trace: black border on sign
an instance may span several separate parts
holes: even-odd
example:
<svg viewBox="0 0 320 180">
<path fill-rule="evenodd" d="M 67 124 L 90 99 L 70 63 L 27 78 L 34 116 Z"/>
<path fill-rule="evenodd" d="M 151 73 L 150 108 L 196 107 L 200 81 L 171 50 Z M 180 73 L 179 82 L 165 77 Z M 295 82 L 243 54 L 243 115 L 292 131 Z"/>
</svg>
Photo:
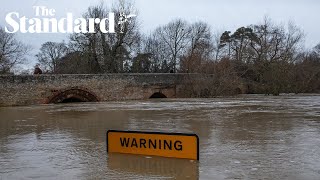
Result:
<svg viewBox="0 0 320 180">
<path fill-rule="evenodd" d="M 169 135 L 177 135 L 188 136 L 192 136 L 196 137 L 197 141 L 197 159 L 199 162 L 199 138 L 197 134 L 185 133 L 173 133 L 157 132 L 140 131 L 132 131 L 116 130 L 108 130 L 106 134 L 107 138 L 106 136 L 106 140 L 107 148 L 106 146 L 107 152 L 109 152 L 109 148 L 108 139 L 109 138 L 108 134 L 111 132 L 127 133 L 138 134 L 152 134 Z"/>
</svg>

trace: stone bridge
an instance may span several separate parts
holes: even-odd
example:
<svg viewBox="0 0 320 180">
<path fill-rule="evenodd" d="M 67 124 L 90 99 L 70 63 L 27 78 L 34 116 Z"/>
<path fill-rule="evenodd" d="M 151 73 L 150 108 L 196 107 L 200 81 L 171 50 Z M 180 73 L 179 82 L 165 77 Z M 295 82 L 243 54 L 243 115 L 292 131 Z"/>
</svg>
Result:
<svg viewBox="0 0 320 180">
<path fill-rule="evenodd" d="M 181 74 L 104 74 L 100 75 L 45 75 L 21 76 L 0 76 L 0 106 L 30 105 L 37 104 L 44 104 L 70 102 L 87 102 L 110 101 L 133 100 L 139 100 L 153 98 L 177 98 L 186 97 L 184 90 L 186 79 L 192 76 L 197 76 L 199 75 Z"/>
</svg>

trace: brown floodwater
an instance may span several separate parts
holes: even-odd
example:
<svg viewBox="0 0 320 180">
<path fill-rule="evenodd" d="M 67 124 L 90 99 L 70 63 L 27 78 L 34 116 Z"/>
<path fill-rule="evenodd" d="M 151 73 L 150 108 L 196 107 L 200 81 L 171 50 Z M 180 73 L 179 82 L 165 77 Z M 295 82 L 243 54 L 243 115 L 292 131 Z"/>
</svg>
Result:
<svg viewBox="0 0 320 180">
<path fill-rule="evenodd" d="M 0 107 L 0 179 L 320 179 L 320 96 L 314 95 L 283 95 L 278 97 L 257 95 L 244 95 L 230 98 L 200 99 L 162 99 L 142 101 L 62 104 L 18 107 Z M 129 130 L 192 133 L 196 133 L 200 139 L 200 162 L 181 159 L 176 159 L 118 154 L 106 154 L 106 132 L 111 129 L 116 130 Z"/>
</svg>

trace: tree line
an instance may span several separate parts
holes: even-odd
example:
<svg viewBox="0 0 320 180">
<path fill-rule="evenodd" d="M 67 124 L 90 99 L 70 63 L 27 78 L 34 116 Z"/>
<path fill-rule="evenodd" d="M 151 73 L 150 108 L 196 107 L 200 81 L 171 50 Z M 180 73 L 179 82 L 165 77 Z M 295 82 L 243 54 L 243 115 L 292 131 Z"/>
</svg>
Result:
<svg viewBox="0 0 320 180">
<path fill-rule="evenodd" d="M 36 56 L 43 69 L 46 73 L 61 74 L 89 74 L 112 73 L 200 73 L 213 75 L 212 81 L 202 82 L 197 86 L 208 87 L 198 92 L 196 84 L 189 91 L 195 96 L 212 96 L 239 93 L 239 87 L 244 87 L 246 93 L 261 93 L 279 95 L 279 93 L 308 93 L 320 91 L 320 44 L 311 49 L 304 49 L 304 33 L 292 23 L 285 25 L 276 24 L 266 17 L 262 22 L 238 28 L 234 32 L 228 31 L 213 34 L 211 27 L 205 22 L 198 22 L 190 23 L 182 19 L 176 19 L 164 25 L 159 26 L 151 33 L 146 35 L 141 32 L 139 18 L 133 18 L 127 21 L 124 26 L 116 25 L 116 33 L 102 33 L 86 34 L 82 33 L 70 35 L 68 43 L 62 42 L 47 42 L 43 44 Z M 13 65 L 18 63 L 28 51 L 28 47 L 15 40 L 12 34 L 7 34 L 0 28 L 0 46 L 5 47 L 0 50 L 0 73 L 9 72 Z M 137 12 L 133 3 L 126 1 L 120 1 L 109 8 L 103 5 L 89 7 L 83 15 L 84 18 L 106 18 L 110 11 L 115 13 L 116 23 L 121 17 L 121 13 L 129 14 Z M 96 30 L 100 29 L 97 24 Z"/>
</svg>

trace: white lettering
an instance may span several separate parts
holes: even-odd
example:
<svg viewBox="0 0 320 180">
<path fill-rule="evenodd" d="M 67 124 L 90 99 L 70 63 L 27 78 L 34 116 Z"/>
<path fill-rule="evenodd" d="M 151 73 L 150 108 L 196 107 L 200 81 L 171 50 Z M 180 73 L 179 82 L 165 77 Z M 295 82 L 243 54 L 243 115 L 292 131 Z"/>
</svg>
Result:
<svg viewBox="0 0 320 180">
<path fill-rule="evenodd" d="M 51 26 L 51 32 L 53 33 L 57 33 L 58 31 L 58 23 L 56 19 L 52 18 L 50 19 L 46 18 L 45 20 L 44 18 L 43 25 L 43 31 L 44 33 L 48 33 L 50 32 L 49 28 L 50 29 Z"/>
<path fill-rule="evenodd" d="M 8 14 L 7 15 L 5 19 L 7 23 L 11 26 L 13 30 L 11 32 L 6 26 L 5 28 L 5 32 L 10 33 L 16 33 L 19 29 L 19 25 L 12 17 L 14 14 L 18 19 L 19 17 L 19 13 L 13 12 Z"/>
<path fill-rule="evenodd" d="M 34 9 L 36 18 L 28 18 L 24 16 L 20 18 L 19 13 L 15 12 L 8 13 L 5 18 L 7 25 L 4 30 L 8 33 L 15 33 L 20 31 L 22 33 L 95 33 L 100 30 L 103 33 L 115 33 L 115 13 L 109 13 L 109 17 L 101 19 L 97 18 L 90 18 L 86 19 L 82 18 L 76 18 L 75 20 L 72 13 L 67 13 L 65 18 L 57 19 L 53 17 L 48 19 L 48 16 L 54 16 L 56 11 L 54 9 L 50 9 L 44 6 L 34 6 L 33 9 Z"/>
<path fill-rule="evenodd" d="M 114 13 L 109 13 L 109 33 L 115 33 L 115 20 Z"/>
<path fill-rule="evenodd" d="M 74 32 L 77 33 L 88 33 L 87 29 L 86 28 L 86 20 L 82 18 L 79 18 L 75 20 L 76 27 L 75 25 L 74 30 Z"/>
<path fill-rule="evenodd" d="M 20 19 L 20 32 L 23 33 L 27 33 L 28 31 L 26 27 L 26 21 L 29 19 L 24 16 Z"/>
<path fill-rule="evenodd" d="M 29 33 L 41 33 L 41 28 L 42 30 L 41 25 L 41 20 L 37 18 L 32 18 L 34 19 L 30 19 L 29 22 L 30 25 L 28 31 L 29 29 Z"/>
</svg>

